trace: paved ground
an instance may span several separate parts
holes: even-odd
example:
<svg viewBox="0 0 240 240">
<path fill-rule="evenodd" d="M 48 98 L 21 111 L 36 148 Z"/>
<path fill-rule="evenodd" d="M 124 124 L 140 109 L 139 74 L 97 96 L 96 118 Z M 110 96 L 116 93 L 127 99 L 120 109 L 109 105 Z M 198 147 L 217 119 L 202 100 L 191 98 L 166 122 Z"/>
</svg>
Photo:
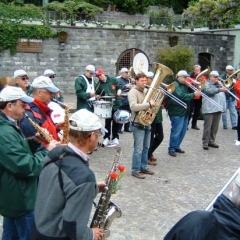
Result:
<svg viewBox="0 0 240 240">
<path fill-rule="evenodd" d="M 164 118 L 163 124 L 165 137 L 160 147 L 156 150 L 155 154 L 158 159 L 158 165 L 150 168 L 156 172 L 153 176 L 148 176 L 143 180 L 135 178 L 131 176 L 131 160 L 133 140 L 131 133 L 125 133 L 120 136 L 120 143 L 123 153 L 121 161 L 127 168 L 126 173 L 121 182 L 122 189 L 112 196 L 112 200 L 122 209 L 122 217 L 114 220 L 111 227 L 111 233 L 110 240 L 157 240 L 162 239 L 167 232 L 178 219 L 190 211 L 197 209 L 205 209 L 215 196 L 225 184 L 239 166 L 239 158 L 238 156 L 240 149 L 233 144 L 237 133 L 230 128 L 223 131 L 221 123 L 217 137 L 217 142 L 220 146 L 219 150 L 211 148 L 207 151 L 203 150 L 201 143 L 203 121 L 199 121 L 198 125 L 201 129 L 200 131 L 189 129 L 181 147 L 187 152 L 184 154 L 180 154 L 175 158 L 168 155 L 167 150 L 169 138 L 170 122 L 164 110 L 163 114 Z M 95 172 L 98 180 L 104 180 L 111 167 L 115 151 L 111 148 L 100 148 L 90 156 L 91 158 L 90 166 Z M 75 95 L 68 95 L 64 98 L 70 106 L 75 107 Z"/>
</svg>

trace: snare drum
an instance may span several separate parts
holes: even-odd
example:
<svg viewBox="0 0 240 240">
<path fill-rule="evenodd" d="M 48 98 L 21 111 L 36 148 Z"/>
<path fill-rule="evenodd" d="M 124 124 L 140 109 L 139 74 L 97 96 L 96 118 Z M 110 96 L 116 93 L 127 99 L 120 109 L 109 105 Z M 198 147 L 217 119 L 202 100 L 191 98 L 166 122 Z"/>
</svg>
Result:
<svg viewBox="0 0 240 240">
<path fill-rule="evenodd" d="M 93 101 L 94 110 L 94 114 L 95 114 L 100 118 L 106 119 L 107 118 L 111 118 L 112 116 L 112 104 L 113 106 L 112 102 L 102 101 L 95 101 L 94 103 Z"/>
</svg>

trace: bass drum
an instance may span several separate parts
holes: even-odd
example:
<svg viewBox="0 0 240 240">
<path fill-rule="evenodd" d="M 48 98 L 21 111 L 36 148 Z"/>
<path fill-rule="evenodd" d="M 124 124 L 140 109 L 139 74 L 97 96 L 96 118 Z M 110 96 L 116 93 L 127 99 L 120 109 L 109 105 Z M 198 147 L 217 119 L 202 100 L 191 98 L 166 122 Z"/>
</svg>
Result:
<svg viewBox="0 0 240 240">
<path fill-rule="evenodd" d="M 115 122 L 120 124 L 124 124 L 130 121 L 131 119 L 131 113 L 125 110 L 117 110 L 114 114 L 113 118 Z"/>
</svg>

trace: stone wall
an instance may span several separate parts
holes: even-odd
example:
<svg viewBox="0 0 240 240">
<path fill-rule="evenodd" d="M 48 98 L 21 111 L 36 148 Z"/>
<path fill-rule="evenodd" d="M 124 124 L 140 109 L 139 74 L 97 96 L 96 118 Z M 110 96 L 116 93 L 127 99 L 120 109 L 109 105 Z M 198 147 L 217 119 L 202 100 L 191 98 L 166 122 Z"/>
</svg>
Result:
<svg viewBox="0 0 240 240">
<path fill-rule="evenodd" d="M 98 15 L 96 19 L 97 21 L 102 22 L 107 22 L 105 21 L 116 23 L 127 24 L 125 23 L 133 24 L 137 23 L 142 24 L 149 24 L 150 20 L 150 19 L 149 15 L 145 14 L 139 14 L 131 15 L 126 13 L 113 11 L 104 11 L 103 13 Z"/>
<path fill-rule="evenodd" d="M 151 62 L 155 61 L 156 55 L 159 48 L 169 47 L 169 36 L 179 36 L 179 44 L 184 44 L 193 47 L 196 52 L 196 64 L 198 60 L 198 53 L 212 53 L 211 68 L 218 70 L 223 71 L 227 64 L 232 64 L 234 53 L 234 36 L 224 35 L 205 34 L 190 32 L 186 33 L 180 32 L 169 32 L 149 30 L 144 30 L 132 29 L 134 30 L 120 29 L 90 28 L 79 27 L 64 28 L 60 29 L 68 32 L 68 39 L 64 50 L 62 52 L 57 39 L 49 39 L 43 41 L 43 53 L 17 53 L 13 56 L 10 55 L 8 50 L 1 53 L 0 57 L 1 71 L 1 75 L 7 75 L 12 76 L 14 71 L 18 69 L 24 69 L 30 74 L 30 80 L 33 80 L 35 76 L 42 74 L 46 68 L 50 68 L 56 72 L 57 76 L 55 80 L 64 93 L 74 93 L 74 81 L 77 76 L 83 72 L 87 64 L 92 64 L 99 68 L 103 68 L 107 74 L 114 75 L 116 71 L 116 63 L 120 54 L 126 50 L 134 48 L 143 51 L 148 57 Z M 225 51 L 220 51 L 220 47 L 224 47 Z"/>
</svg>

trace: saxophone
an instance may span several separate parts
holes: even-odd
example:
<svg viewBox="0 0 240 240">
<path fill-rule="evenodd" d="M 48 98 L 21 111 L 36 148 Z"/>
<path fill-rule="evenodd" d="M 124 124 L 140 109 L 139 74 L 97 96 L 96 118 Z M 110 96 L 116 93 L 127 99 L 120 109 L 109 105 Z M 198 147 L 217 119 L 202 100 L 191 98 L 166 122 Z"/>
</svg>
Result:
<svg viewBox="0 0 240 240">
<path fill-rule="evenodd" d="M 39 134 L 44 138 L 46 142 L 50 143 L 53 139 L 54 140 L 52 135 L 46 133 L 45 129 L 41 127 L 30 118 L 29 117 L 25 112 L 24 115 L 27 119 L 28 119 L 30 123 Z"/>
<path fill-rule="evenodd" d="M 65 112 L 64 120 L 64 124 L 62 137 L 61 144 L 67 144 L 69 141 L 69 114 L 70 109 L 69 108 L 67 105 L 55 99 L 52 99 L 52 101 L 57 103 L 58 104 L 63 108 L 64 108 Z"/>
<path fill-rule="evenodd" d="M 162 83 L 163 80 L 169 75 L 173 75 L 173 73 L 171 69 L 164 65 L 159 63 L 153 63 L 156 69 L 156 71 L 152 82 L 144 99 L 143 103 L 146 103 L 150 101 L 150 100 L 154 100 L 156 104 L 154 107 L 148 108 L 150 109 L 140 111 L 138 115 L 139 117 L 139 123 L 145 126 L 152 124 L 161 106 L 164 99 L 164 93 L 163 91 L 159 89 L 159 87 Z"/>
<path fill-rule="evenodd" d="M 116 183 L 117 179 L 111 177 L 111 173 L 116 173 L 119 161 L 120 158 L 122 153 L 121 149 L 122 148 L 118 146 L 116 150 L 116 153 L 114 157 L 114 161 L 108 176 L 106 180 L 106 185 L 101 195 L 92 220 L 90 227 L 93 228 L 95 227 L 100 228 L 104 230 L 104 235 L 103 239 L 107 239 L 110 235 L 110 231 L 109 229 L 114 219 L 122 216 L 122 214 L 121 210 L 117 205 L 110 201 L 111 195 L 113 191 L 114 185 Z"/>
</svg>

